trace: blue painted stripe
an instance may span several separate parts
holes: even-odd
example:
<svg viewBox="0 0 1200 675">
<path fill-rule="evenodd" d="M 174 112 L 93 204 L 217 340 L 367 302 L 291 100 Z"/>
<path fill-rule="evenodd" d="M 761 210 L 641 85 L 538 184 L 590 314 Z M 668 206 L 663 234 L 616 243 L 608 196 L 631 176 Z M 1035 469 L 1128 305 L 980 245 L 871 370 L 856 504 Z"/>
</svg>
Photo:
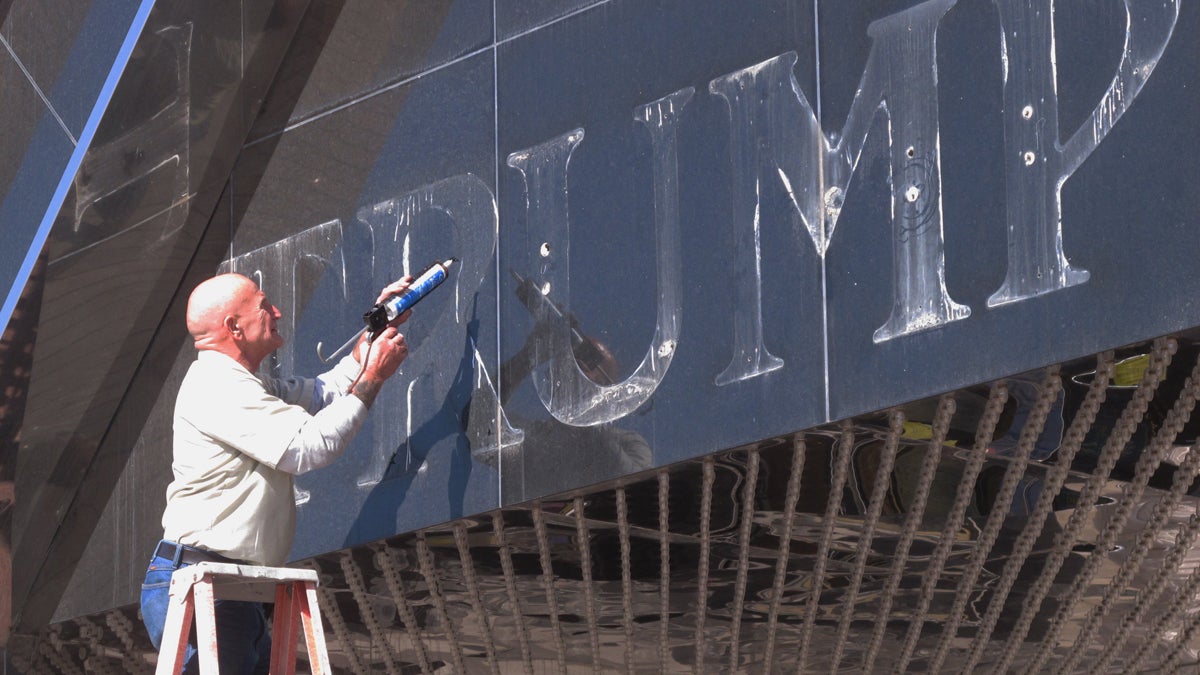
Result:
<svg viewBox="0 0 1200 675">
<path fill-rule="evenodd" d="M 44 245 L 50 230 L 60 210 L 84 156 L 88 150 L 117 85 L 127 65 L 134 47 L 144 28 L 155 0 L 142 0 L 93 107 L 60 179 L 27 252 L 24 260 L 14 279 L 0 312 L 0 333 L 6 328 L 34 265 Z"/>
</svg>

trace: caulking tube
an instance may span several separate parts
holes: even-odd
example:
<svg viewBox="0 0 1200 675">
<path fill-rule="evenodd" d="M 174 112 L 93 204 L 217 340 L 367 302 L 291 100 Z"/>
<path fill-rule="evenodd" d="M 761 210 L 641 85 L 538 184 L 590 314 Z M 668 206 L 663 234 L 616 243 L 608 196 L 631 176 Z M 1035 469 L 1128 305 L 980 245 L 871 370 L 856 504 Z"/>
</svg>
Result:
<svg viewBox="0 0 1200 675">
<path fill-rule="evenodd" d="M 447 279 L 450 266 L 458 260 L 453 257 L 443 261 L 433 263 L 418 275 L 404 292 L 391 296 L 362 315 L 370 334 L 377 333 L 423 298 Z"/>
</svg>

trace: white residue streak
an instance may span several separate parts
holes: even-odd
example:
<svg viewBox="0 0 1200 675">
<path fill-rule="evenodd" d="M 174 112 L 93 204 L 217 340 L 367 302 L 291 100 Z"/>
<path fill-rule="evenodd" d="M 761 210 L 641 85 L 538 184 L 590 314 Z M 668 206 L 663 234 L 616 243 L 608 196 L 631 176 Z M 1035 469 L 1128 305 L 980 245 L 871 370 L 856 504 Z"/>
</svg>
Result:
<svg viewBox="0 0 1200 675">
<path fill-rule="evenodd" d="M 405 423 L 405 446 L 406 450 L 405 469 L 412 465 L 412 426 L 413 416 L 413 392 L 418 378 L 415 378 L 409 382 L 406 393 L 406 409 L 407 413 Z"/>
<path fill-rule="evenodd" d="M 1001 30 L 1001 54 L 1002 76 L 1002 84 L 1007 84 L 1008 78 L 1009 63 L 1007 45 L 1005 33 Z"/>
</svg>

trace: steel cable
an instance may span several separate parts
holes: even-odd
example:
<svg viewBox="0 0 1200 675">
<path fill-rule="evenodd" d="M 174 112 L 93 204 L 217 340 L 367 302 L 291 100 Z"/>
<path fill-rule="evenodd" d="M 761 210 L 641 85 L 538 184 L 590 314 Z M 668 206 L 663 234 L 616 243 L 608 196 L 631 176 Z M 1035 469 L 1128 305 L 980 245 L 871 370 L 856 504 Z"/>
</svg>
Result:
<svg viewBox="0 0 1200 675">
<path fill-rule="evenodd" d="M 380 569 L 411 643 L 422 673 L 431 673 L 427 650 L 420 634 L 419 625 L 407 598 L 394 552 L 385 542 L 374 544 L 376 566 Z"/>
<path fill-rule="evenodd" d="M 452 528 L 470 604 L 476 614 L 481 630 L 488 664 L 494 675 L 499 675 L 499 667 L 496 657 L 496 646 L 491 624 L 491 616 L 484 606 L 475 570 L 466 530 L 462 521 L 456 521 Z"/>
<path fill-rule="evenodd" d="M 1008 398 L 1007 387 L 1002 383 L 995 383 L 991 387 L 968 460 L 959 481 L 951 511 L 931 558 L 930 565 L 923 578 L 917 606 L 909 626 L 900 655 L 894 664 L 894 672 L 902 672 L 906 670 L 914 652 L 928 614 L 936 586 L 943 572 L 957 535 L 965 519 L 965 513 L 974 494 L 976 480 L 983 466 L 995 429 Z"/>
<path fill-rule="evenodd" d="M 562 632 L 559 607 L 554 582 L 554 575 L 541 502 L 535 500 L 531 511 L 534 523 L 542 575 L 541 574 L 551 625 L 551 631 L 554 639 L 559 668 L 559 672 L 567 672 L 565 643 Z"/>
<path fill-rule="evenodd" d="M 1102 490 L 1126 445 L 1141 421 L 1170 361 L 1174 348 L 1174 341 L 1156 341 L 1148 366 L 1130 402 L 1126 405 L 1101 451 L 1096 467 L 1085 483 L 1065 527 L 1056 535 L 1050 552 L 1038 576 L 1022 604 L 1022 609 L 994 672 L 1003 674 L 1017 646 L 1028 632 L 1033 620 L 1080 532 L 1087 524 Z M 1061 491 L 1063 481 L 1047 482 L 1035 509 L 1027 521 L 1005 566 L 969 655 L 963 672 L 971 672 L 981 657 L 984 647 L 991 638 L 1005 603 L 1022 567 L 1026 562 L 1053 506 L 1054 497 Z M 1064 479 L 1069 466 L 1068 458 L 1062 456 L 1054 469 L 1061 469 Z"/>
<path fill-rule="evenodd" d="M 880 606 L 862 667 L 862 672 L 873 672 L 876 659 L 883 640 L 895 596 L 908 560 L 909 552 L 917 530 L 923 521 L 928 498 L 942 454 L 951 419 L 956 409 L 953 393 L 940 397 L 933 424 L 933 428 L 920 469 L 917 488 L 902 527 L 901 537 L 893 554 L 892 567 L 880 598 Z"/>
<path fill-rule="evenodd" d="M 763 673 L 772 672 L 778 622 L 784 587 L 790 562 L 790 547 L 792 540 L 796 506 L 798 501 L 806 451 L 806 443 L 803 436 L 798 434 L 792 438 L 793 449 L 791 467 L 785 498 L 783 521 L 779 535 L 779 547 L 776 562 L 766 632 L 766 644 L 764 648 L 764 658 Z"/>
<path fill-rule="evenodd" d="M 1200 360 L 1198 360 L 1179 395 L 1148 448 L 1144 449 L 1136 464 L 1132 481 L 1124 485 L 1121 496 L 1099 539 L 1091 556 L 1086 559 L 1083 569 L 1076 573 L 1069 589 L 1063 598 L 1039 649 L 1030 666 L 1034 670 L 1042 669 L 1068 619 L 1102 564 L 1106 561 L 1119 535 L 1125 528 L 1136 504 L 1140 503 L 1151 478 L 1190 418 L 1200 392 Z M 1063 667 L 1064 671 L 1074 666 L 1081 652 L 1078 648 L 1090 641 L 1091 634 L 1086 629 L 1074 638 L 1074 648 Z M 1106 585 L 1105 599 L 1109 597 L 1115 585 L 1116 578 Z"/>
<path fill-rule="evenodd" d="M 811 583 L 810 595 L 806 607 L 804 621 L 802 625 L 796 671 L 797 675 L 807 672 L 807 662 L 809 655 L 812 633 L 820 603 L 828 562 L 829 551 L 835 526 L 842 507 L 842 498 L 855 443 L 855 433 L 852 420 L 844 420 L 841 425 L 841 435 L 836 447 L 837 456 L 834 464 L 829 493 L 822 523 L 822 532 L 818 547 Z"/>
<path fill-rule="evenodd" d="M 843 657 L 850 626 L 854 616 L 862 581 L 872 549 L 871 545 L 891 483 L 891 476 L 904 424 L 904 415 L 898 409 L 889 412 L 889 430 L 876 467 L 867 511 L 860 530 L 849 587 L 845 594 L 830 668 L 831 672 L 837 672 Z"/>
<path fill-rule="evenodd" d="M 520 603 L 520 595 L 517 589 L 511 550 L 508 543 L 504 520 L 502 511 L 497 511 L 492 514 L 493 531 L 500 559 L 505 585 L 505 589 L 509 603 L 512 617 L 516 630 L 523 668 L 526 675 L 533 675 L 532 655 L 529 640 L 529 632 Z"/>
<path fill-rule="evenodd" d="M 739 557 L 734 590 L 732 614 L 730 618 L 730 642 L 729 667 L 731 673 L 738 670 L 742 615 L 744 609 L 749 561 L 750 538 L 752 529 L 760 458 L 757 450 L 751 447 L 747 452 L 747 464 L 741 508 L 741 519 L 739 527 Z"/>
<path fill-rule="evenodd" d="M 1050 409 L 1062 385 L 1059 376 L 1057 367 L 1048 368 L 1039 388 L 1039 394 L 1020 433 L 1015 454 L 1009 461 L 998 491 L 993 500 L 991 509 L 977 540 L 976 548 L 958 585 L 952 607 L 948 614 L 942 635 L 927 671 L 936 673 L 940 672 L 965 611 L 968 599 L 975 591 L 974 587 L 989 553 L 997 540 L 1004 521 L 1007 516 L 1018 484 L 1025 471 L 1034 445 L 1042 431 Z"/>
<path fill-rule="evenodd" d="M 362 573 L 350 552 L 343 550 L 339 556 L 339 563 L 348 587 L 359 610 L 359 614 L 371 637 L 372 643 L 378 645 L 383 654 L 383 664 L 389 675 L 398 675 L 399 671 L 391 644 L 367 595 L 366 585 Z M 378 659 L 372 658 L 373 664 Z"/>
</svg>

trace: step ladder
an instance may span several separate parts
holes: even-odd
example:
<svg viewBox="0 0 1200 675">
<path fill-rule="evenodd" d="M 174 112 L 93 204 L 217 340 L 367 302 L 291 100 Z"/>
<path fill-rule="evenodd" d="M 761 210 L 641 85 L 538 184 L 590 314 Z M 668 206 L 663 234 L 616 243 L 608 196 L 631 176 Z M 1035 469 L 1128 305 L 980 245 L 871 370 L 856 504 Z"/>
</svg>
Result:
<svg viewBox="0 0 1200 675">
<path fill-rule="evenodd" d="M 157 666 L 156 675 L 177 675 L 182 667 L 193 617 L 195 617 L 199 666 L 202 675 L 218 674 L 218 651 L 214 606 L 214 599 L 240 600 L 275 604 L 273 621 L 270 673 L 292 675 L 295 670 L 297 631 L 303 625 L 312 675 L 327 675 L 331 673 L 316 594 L 317 574 L 315 570 L 201 562 L 177 570 L 172 575 L 169 591 L 169 604 Z"/>
</svg>

